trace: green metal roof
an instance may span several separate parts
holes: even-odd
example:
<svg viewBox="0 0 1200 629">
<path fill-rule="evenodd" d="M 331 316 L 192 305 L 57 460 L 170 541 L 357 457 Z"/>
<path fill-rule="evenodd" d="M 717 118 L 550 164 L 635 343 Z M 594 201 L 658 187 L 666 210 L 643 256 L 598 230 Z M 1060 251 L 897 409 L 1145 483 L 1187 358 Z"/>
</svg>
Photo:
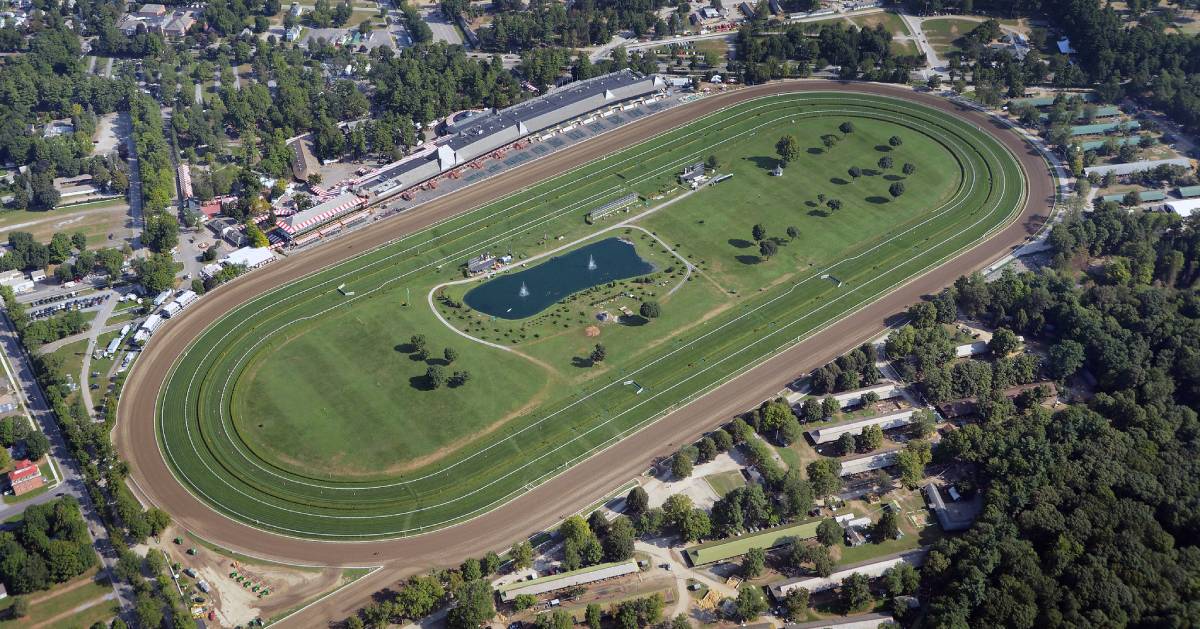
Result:
<svg viewBox="0 0 1200 629">
<path fill-rule="evenodd" d="M 1092 140 L 1081 143 L 1081 148 L 1085 151 L 1097 150 L 1103 147 L 1107 140 Z M 1139 142 L 1142 136 L 1135 136 L 1137 137 L 1121 138 L 1113 138 L 1119 148 L 1120 147 L 1129 144 L 1135 144 Z"/>
<path fill-rule="evenodd" d="M 1119 128 L 1124 129 L 1139 129 L 1141 124 L 1137 121 L 1129 121 L 1127 122 L 1118 122 L 1075 126 L 1071 128 L 1071 135 L 1075 136 L 1103 134 Z"/>
<path fill-rule="evenodd" d="M 1195 186 L 1180 187 L 1177 191 L 1180 197 L 1185 198 L 1200 197 L 1200 184 Z"/>
<path fill-rule="evenodd" d="M 1165 193 L 1155 190 L 1150 191 L 1139 191 L 1140 201 L 1145 202 L 1161 201 L 1166 199 Z M 1113 194 L 1101 196 L 1103 202 L 1114 202 L 1121 203 L 1124 199 L 1127 193 Z"/>
<path fill-rule="evenodd" d="M 1053 96 L 1039 97 L 1013 99 L 1009 101 L 1010 105 L 1024 105 L 1036 107 L 1043 107 L 1053 105 L 1055 99 L 1054 95 Z M 1092 102 L 1096 100 L 1096 94 L 1089 92 L 1081 93 L 1069 93 L 1067 97 L 1074 96 L 1082 98 L 1086 102 Z"/>
</svg>

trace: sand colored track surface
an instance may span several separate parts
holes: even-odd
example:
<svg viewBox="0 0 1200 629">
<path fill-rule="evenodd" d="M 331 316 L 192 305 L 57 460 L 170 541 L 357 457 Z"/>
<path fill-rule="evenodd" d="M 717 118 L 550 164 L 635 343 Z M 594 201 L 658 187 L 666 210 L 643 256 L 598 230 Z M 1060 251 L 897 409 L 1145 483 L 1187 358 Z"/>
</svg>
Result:
<svg viewBox="0 0 1200 629">
<path fill-rule="evenodd" d="M 888 85 L 799 81 L 755 86 L 713 96 L 658 114 L 424 205 L 252 273 L 210 294 L 158 331 L 129 376 L 121 402 L 114 438 L 121 455 L 129 462 L 131 487 L 145 502 L 166 509 L 180 526 L 216 543 L 247 555 L 307 565 L 387 566 L 289 619 L 290 626 L 324 626 L 324 621 L 344 618 L 376 591 L 409 574 L 508 547 L 514 541 L 594 502 L 608 491 L 644 471 L 654 457 L 663 456 L 773 394 L 797 376 L 880 333 L 890 318 L 924 295 L 938 291 L 960 275 L 981 268 L 1011 251 L 1044 223 L 1054 201 L 1054 183 L 1040 154 L 1016 134 L 987 116 L 939 98 Z M 297 539 L 259 530 L 219 515 L 185 489 L 171 474 L 155 438 L 155 404 L 173 362 L 206 327 L 236 306 L 268 290 L 480 205 L 741 101 L 772 94 L 817 90 L 901 97 L 964 118 L 993 135 L 1014 153 L 1026 174 L 1028 193 L 1016 220 L 982 243 L 832 324 L 825 329 L 640 431 L 636 437 L 624 440 L 489 513 L 444 530 L 396 540 L 340 543 Z"/>
</svg>

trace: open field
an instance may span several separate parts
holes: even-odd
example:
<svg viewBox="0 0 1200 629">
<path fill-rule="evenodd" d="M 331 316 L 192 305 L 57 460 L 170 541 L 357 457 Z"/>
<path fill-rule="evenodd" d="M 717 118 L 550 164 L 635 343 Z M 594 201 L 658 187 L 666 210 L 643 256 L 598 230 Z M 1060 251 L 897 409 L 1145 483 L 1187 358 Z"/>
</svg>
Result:
<svg viewBox="0 0 1200 629">
<path fill-rule="evenodd" d="M 964 36 L 980 24 L 976 21 L 954 18 L 941 18 L 937 19 L 925 20 L 922 24 L 922 28 L 929 42 L 937 52 L 939 56 L 945 58 L 948 54 L 960 50 L 954 42 Z"/>
<path fill-rule="evenodd" d="M 27 596 L 29 603 L 29 615 L 16 621 L 8 616 L 13 597 L 0 601 L 0 628 L 19 627 L 45 627 L 86 629 L 95 622 L 108 620 L 115 616 L 115 603 L 110 599 L 113 595 L 112 586 L 96 580 L 97 569 L 93 568 L 83 575 L 44 592 L 36 592 Z"/>
<path fill-rule="evenodd" d="M 815 537 L 821 518 L 816 518 L 766 530 L 689 547 L 684 553 L 693 566 L 705 565 L 727 560 L 741 556 L 753 548 L 769 549 L 789 543 L 795 538 L 804 539 Z"/>
<path fill-rule="evenodd" d="M 73 233 L 82 232 L 87 236 L 88 248 L 120 247 L 129 221 L 128 205 L 124 197 L 94 201 L 61 207 L 48 211 L 18 211 L 12 210 L 0 212 L 0 232 L 17 231 L 30 232 L 38 242 L 48 242 L 55 232 Z M 114 234 L 114 241 L 107 240 L 110 233 Z"/>
<path fill-rule="evenodd" d="M 1013 219 L 1023 200 L 1024 180 L 1011 153 L 974 125 L 898 99 L 813 92 L 750 101 L 673 131 L 274 290 L 235 309 L 206 330 L 174 366 L 161 396 L 159 438 L 175 474 L 222 513 L 280 532 L 328 539 L 396 537 L 450 525 L 489 509 L 725 381 L 975 243 Z M 673 334 L 669 341 L 621 351 L 618 339 L 602 369 L 582 369 L 566 363 L 572 357 L 532 344 L 527 354 L 477 344 L 460 336 L 452 341 L 474 377 L 451 401 L 465 409 L 504 398 L 523 410 L 507 418 L 448 414 L 428 397 L 456 390 L 422 391 L 406 384 L 405 352 L 396 350 L 414 333 L 426 334 L 435 353 L 442 347 L 433 337 L 452 339 L 423 301 L 428 288 L 458 278 L 456 264 L 486 248 L 540 254 L 562 243 L 595 235 L 615 224 L 584 225 L 582 213 L 628 191 L 669 200 L 680 193 L 672 179 L 681 166 L 715 153 L 738 174 L 729 185 L 699 192 L 646 222 L 671 246 L 712 248 L 713 237 L 684 233 L 687 218 L 673 225 L 669 217 L 707 210 L 691 201 L 711 195 L 721 204 L 742 185 L 745 194 L 768 185 L 770 139 L 788 126 L 807 148 L 818 149 L 812 129 L 832 131 L 848 117 L 862 129 L 824 155 L 810 153 L 772 185 L 806 186 L 778 199 L 791 202 L 797 224 L 812 219 L 807 266 L 788 274 L 786 258 L 717 269 L 720 251 L 678 295 L 678 312 L 707 315 L 689 325 L 658 319 L 645 328 Z M 346 470 L 354 461 L 278 460 L 251 433 L 274 417 L 237 417 L 238 397 L 255 357 L 293 341 L 335 335 L 321 353 L 304 352 L 312 367 L 292 363 L 292 381 L 267 385 L 304 391 L 319 406 L 345 395 L 354 404 L 387 406 L 410 440 L 420 440 L 424 460 L 397 459 L 392 469 Z M 893 133 L 905 136 L 895 164 L 912 159 L 926 180 L 893 202 L 878 194 L 886 179 L 881 173 L 859 183 L 833 181 L 833 163 L 844 167 L 886 153 L 875 143 Z M 385 440 L 360 425 L 323 422 L 310 412 L 311 426 L 302 417 L 290 419 L 314 441 L 335 434 L 349 444 L 347 460 Z M 845 208 L 826 217 L 805 202 L 826 186 L 843 199 Z M 516 400 L 504 378 L 526 379 L 518 386 L 547 388 L 546 395 Z M 640 396 L 621 383 L 631 377 L 646 389 Z M 901 157 L 910 145 L 930 162 Z M 747 215 L 741 230 L 726 236 L 745 237 L 754 219 Z M 483 370 L 502 371 L 490 385 L 481 376 Z M 785 224 L 770 224 L 770 233 L 779 233 Z M 380 351 L 397 354 L 386 364 Z"/>
</svg>

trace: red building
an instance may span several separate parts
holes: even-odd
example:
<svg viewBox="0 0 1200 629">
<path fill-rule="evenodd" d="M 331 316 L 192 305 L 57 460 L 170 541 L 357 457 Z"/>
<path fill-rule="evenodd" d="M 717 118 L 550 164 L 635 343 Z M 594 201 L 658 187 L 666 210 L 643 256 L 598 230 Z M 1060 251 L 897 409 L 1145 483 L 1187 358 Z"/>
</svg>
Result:
<svg viewBox="0 0 1200 629">
<path fill-rule="evenodd" d="M 44 479 L 38 466 L 29 460 L 21 460 L 16 462 L 15 469 L 7 474 L 8 479 L 14 495 L 21 495 L 40 488 L 44 485 Z"/>
</svg>

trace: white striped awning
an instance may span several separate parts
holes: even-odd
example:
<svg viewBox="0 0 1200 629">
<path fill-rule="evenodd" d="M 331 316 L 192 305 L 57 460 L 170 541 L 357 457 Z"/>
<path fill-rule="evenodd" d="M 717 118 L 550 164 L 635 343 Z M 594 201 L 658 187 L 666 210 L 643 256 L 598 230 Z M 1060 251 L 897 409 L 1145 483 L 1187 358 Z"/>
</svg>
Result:
<svg viewBox="0 0 1200 629">
<path fill-rule="evenodd" d="M 363 199 L 352 193 L 345 193 L 302 212 L 298 212 L 290 216 L 278 219 L 276 224 L 280 229 L 289 234 L 295 234 L 312 227 L 321 225 L 331 219 L 362 205 Z"/>
</svg>

